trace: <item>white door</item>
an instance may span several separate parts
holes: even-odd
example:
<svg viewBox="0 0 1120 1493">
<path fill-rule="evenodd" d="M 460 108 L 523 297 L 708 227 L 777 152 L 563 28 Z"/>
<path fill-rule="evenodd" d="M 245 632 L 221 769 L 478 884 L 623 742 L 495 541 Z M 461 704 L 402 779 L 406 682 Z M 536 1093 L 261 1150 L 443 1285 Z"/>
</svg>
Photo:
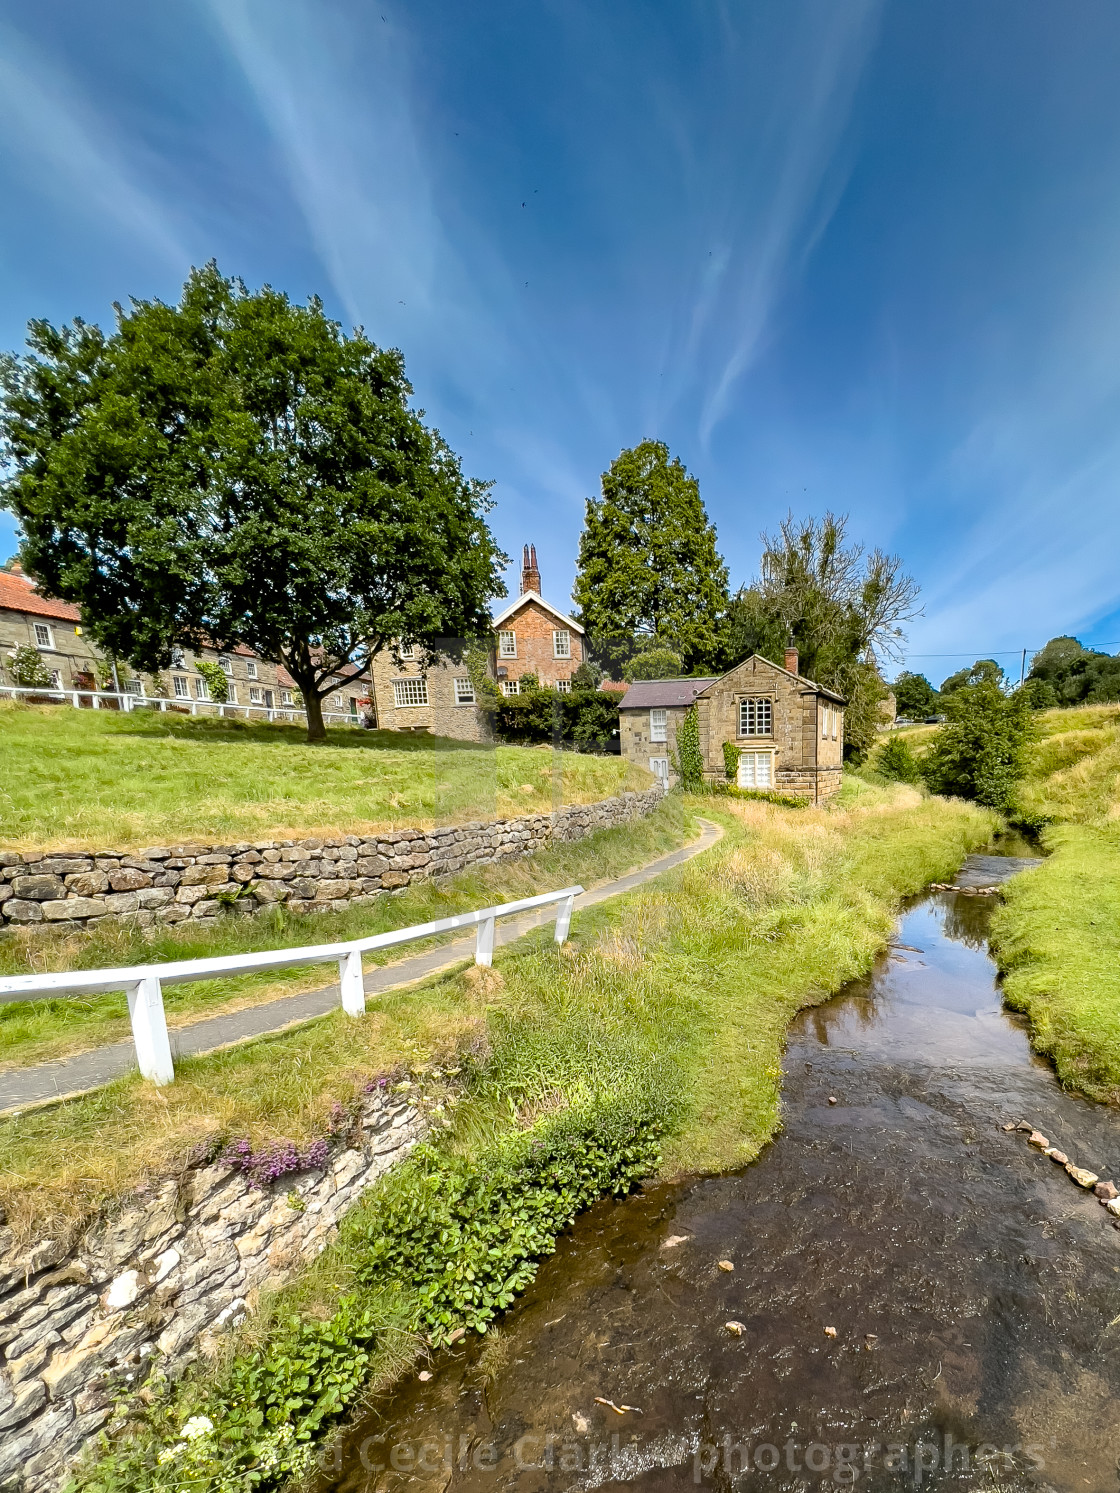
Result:
<svg viewBox="0 0 1120 1493">
<path fill-rule="evenodd" d="M 649 769 L 667 788 L 669 780 L 669 757 L 650 757 L 649 762 Z"/>
<path fill-rule="evenodd" d="M 737 785 L 742 788 L 770 788 L 772 784 L 772 752 L 759 752 L 741 751 L 739 758 Z"/>
</svg>

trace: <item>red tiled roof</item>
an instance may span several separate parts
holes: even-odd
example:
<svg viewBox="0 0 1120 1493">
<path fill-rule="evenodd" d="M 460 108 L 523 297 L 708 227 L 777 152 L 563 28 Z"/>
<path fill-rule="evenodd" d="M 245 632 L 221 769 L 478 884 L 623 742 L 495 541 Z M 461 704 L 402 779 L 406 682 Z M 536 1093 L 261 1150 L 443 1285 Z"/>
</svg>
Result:
<svg viewBox="0 0 1120 1493">
<path fill-rule="evenodd" d="M 67 602 L 52 600 L 40 595 L 32 581 L 26 577 L 8 572 L 0 572 L 0 610 L 14 611 L 80 623 L 81 615 L 79 608 Z"/>
</svg>

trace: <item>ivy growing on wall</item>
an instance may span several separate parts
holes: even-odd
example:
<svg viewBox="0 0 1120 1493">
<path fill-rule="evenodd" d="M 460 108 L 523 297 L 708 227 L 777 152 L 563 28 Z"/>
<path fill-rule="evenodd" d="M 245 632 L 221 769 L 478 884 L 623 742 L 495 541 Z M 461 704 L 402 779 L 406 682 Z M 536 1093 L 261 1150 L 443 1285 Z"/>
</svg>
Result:
<svg viewBox="0 0 1120 1493">
<path fill-rule="evenodd" d="M 723 746 L 723 754 L 726 776 L 729 782 L 737 782 L 740 752 L 739 748 L 734 742 L 724 741 Z"/>
<path fill-rule="evenodd" d="M 674 765 L 683 788 L 690 792 L 700 792 L 703 786 L 703 759 L 700 748 L 697 706 L 693 705 L 687 712 L 677 732 L 675 761 Z"/>
</svg>

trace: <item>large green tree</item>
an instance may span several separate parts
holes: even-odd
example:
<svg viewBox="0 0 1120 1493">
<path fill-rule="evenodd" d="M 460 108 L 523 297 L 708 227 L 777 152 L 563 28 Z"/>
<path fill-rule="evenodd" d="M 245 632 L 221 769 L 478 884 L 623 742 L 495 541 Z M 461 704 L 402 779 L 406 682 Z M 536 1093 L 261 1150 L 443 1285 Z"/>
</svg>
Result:
<svg viewBox="0 0 1120 1493">
<path fill-rule="evenodd" d="M 897 715 L 902 718 L 921 720 L 935 713 L 937 706 L 937 693 L 928 679 L 923 675 L 907 671 L 899 674 L 891 686 L 896 702 Z"/>
<path fill-rule="evenodd" d="M 703 506 L 698 483 L 662 441 L 647 440 L 619 454 L 601 480 L 601 498 L 588 499 L 579 549 L 578 570 L 573 594 L 581 621 L 602 653 L 610 658 L 656 644 L 680 654 L 687 670 L 714 666 L 723 655 L 729 572 L 717 550 L 716 533 Z"/>
<path fill-rule="evenodd" d="M 731 604 L 729 633 L 731 662 L 738 662 L 755 652 L 781 665 L 786 645 L 792 641 L 799 652 L 799 673 L 843 694 L 848 702 L 845 718 L 845 748 L 851 756 L 863 755 L 875 739 L 887 690 L 880 671 L 880 661 L 897 656 L 903 623 L 917 614 L 917 585 L 903 570 L 899 558 L 846 541 L 846 518 L 826 513 L 823 519 L 798 520 L 790 513 L 774 535 L 763 534 L 764 548 L 759 578 L 748 588 L 741 589 Z"/>
<path fill-rule="evenodd" d="M 191 273 L 177 305 L 134 300 L 109 334 L 80 321 L 57 329 L 44 320 L 30 324 L 27 354 L 0 362 L 0 428 L 8 470 L 1 499 L 17 516 L 23 533 L 22 558 L 47 593 L 79 604 L 91 633 L 107 651 L 149 671 L 167 666 L 174 645 L 246 645 L 288 669 L 306 701 L 309 739 L 323 739 L 321 701 L 332 675 L 347 663 L 365 667 L 372 656 L 403 638 L 431 655 L 443 639 L 487 636 L 490 597 L 503 594 L 500 554 L 485 522 L 489 484 L 465 477 L 452 450 L 411 406 L 401 353 L 379 348 L 359 330 L 347 336 L 314 298 L 303 306 L 267 286 L 253 293 L 211 265 Z"/>
<path fill-rule="evenodd" d="M 1058 705 L 1093 704 L 1120 700 L 1120 657 L 1084 647 L 1075 637 L 1063 636 L 1052 639 L 1034 656 L 1028 681 L 1036 708 Z"/>
<path fill-rule="evenodd" d="M 947 718 L 921 762 L 922 775 L 935 792 L 971 799 L 1005 812 L 1014 807 L 1016 791 L 1024 772 L 1026 752 L 1033 735 L 1029 700 L 1023 690 L 1007 695 L 993 678 L 985 677 L 951 691 L 942 701 Z"/>
</svg>

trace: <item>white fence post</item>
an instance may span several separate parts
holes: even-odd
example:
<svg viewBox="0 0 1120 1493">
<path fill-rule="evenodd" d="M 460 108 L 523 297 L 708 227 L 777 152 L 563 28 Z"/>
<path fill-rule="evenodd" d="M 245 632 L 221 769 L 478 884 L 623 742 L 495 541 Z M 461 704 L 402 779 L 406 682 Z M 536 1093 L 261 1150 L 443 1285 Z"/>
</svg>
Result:
<svg viewBox="0 0 1120 1493">
<path fill-rule="evenodd" d="M 555 940 L 558 945 L 563 945 L 568 937 L 573 913 L 574 895 L 568 897 L 561 902 L 556 918 L 555 933 Z"/>
<path fill-rule="evenodd" d="M 495 934 L 495 919 L 491 917 L 479 922 L 477 934 L 475 961 L 476 965 L 487 966 L 492 966 Z"/>
<path fill-rule="evenodd" d="M 362 1016 L 365 1011 L 365 1000 L 361 950 L 353 949 L 339 960 L 341 1001 L 343 1009 L 350 1016 Z"/>
<path fill-rule="evenodd" d="M 158 1085 L 170 1084 L 175 1076 L 165 1017 L 160 979 L 150 975 L 128 989 L 129 1011 L 140 1074 Z"/>
</svg>

